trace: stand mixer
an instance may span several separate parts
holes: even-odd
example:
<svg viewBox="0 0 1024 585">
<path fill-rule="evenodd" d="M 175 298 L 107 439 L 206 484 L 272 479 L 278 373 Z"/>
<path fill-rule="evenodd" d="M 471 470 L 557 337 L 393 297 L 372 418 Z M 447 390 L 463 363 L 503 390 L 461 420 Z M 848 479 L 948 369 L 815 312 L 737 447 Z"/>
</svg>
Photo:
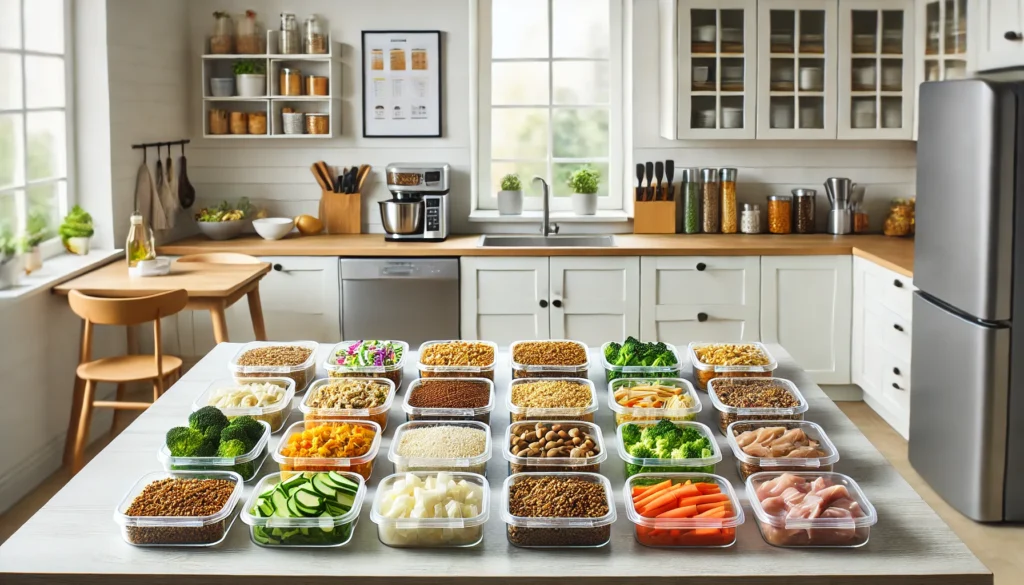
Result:
<svg viewBox="0 0 1024 585">
<path fill-rule="evenodd" d="M 414 163 L 393 163 L 386 166 L 387 185 L 392 194 L 392 199 L 379 202 L 382 223 L 386 233 L 386 241 L 443 241 L 448 237 L 450 226 L 450 211 L 448 195 L 450 190 L 450 165 L 443 163 L 432 164 Z"/>
</svg>

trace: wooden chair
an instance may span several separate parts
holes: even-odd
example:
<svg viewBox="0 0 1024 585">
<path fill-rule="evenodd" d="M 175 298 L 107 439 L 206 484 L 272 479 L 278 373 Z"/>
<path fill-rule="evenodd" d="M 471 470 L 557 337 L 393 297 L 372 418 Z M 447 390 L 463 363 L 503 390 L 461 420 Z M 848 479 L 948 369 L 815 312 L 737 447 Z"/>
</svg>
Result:
<svg viewBox="0 0 1024 585">
<path fill-rule="evenodd" d="M 76 380 L 76 394 L 68 430 L 69 438 L 74 435 L 74 442 L 70 443 L 72 473 L 78 472 L 81 466 L 94 408 L 115 408 L 115 417 L 112 429 L 116 429 L 120 410 L 145 410 L 150 406 L 150 402 L 124 402 L 127 383 L 151 381 L 153 389 L 153 401 L 157 400 L 164 392 L 166 382 L 179 375 L 182 363 L 180 358 L 163 354 L 160 319 L 177 313 L 184 309 L 188 301 L 186 290 L 175 290 L 149 296 L 132 298 L 104 298 L 88 296 L 77 291 L 69 292 L 69 303 L 72 310 L 84 320 L 84 327 L 80 361 L 76 371 L 77 378 L 84 382 L 84 388 L 79 396 Z M 133 326 L 153 321 L 154 339 L 154 355 L 129 355 L 92 360 L 93 325 Z M 116 401 L 94 401 L 95 389 L 98 382 L 117 383 Z"/>
<path fill-rule="evenodd" d="M 218 306 L 190 307 L 209 310 L 211 314 L 215 336 L 219 340 L 228 341 L 227 325 L 224 310 L 239 300 L 243 295 L 247 296 L 248 303 L 255 339 L 259 341 L 266 341 L 267 339 L 258 284 L 258 280 L 249 288 L 238 292 Z M 252 256 L 237 253 L 224 252 L 220 253 L 209 253 L 189 255 L 178 258 L 177 263 L 202 263 L 228 265 L 261 264 L 261 260 Z"/>
</svg>

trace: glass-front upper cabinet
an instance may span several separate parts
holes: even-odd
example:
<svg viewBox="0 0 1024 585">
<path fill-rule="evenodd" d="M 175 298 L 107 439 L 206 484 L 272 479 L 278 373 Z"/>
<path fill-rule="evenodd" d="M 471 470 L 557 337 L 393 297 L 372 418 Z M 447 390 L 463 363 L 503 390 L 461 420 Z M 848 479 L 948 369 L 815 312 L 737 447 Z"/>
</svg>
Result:
<svg viewBox="0 0 1024 585">
<path fill-rule="evenodd" d="M 912 0 L 865 0 L 849 1 L 839 0 L 839 104 L 838 139 L 912 139 L 913 134 L 916 88 L 914 82 L 914 29 Z"/>
<path fill-rule="evenodd" d="M 838 0 L 761 0 L 758 4 L 758 43 L 757 138 L 834 139 L 837 133 Z"/>
<path fill-rule="evenodd" d="M 967 77 L 968 65 L 968 0 L 917 0 L 915 9 L 916 21 L 916 35 L 915 84 L 918 90 L 922 82 L 961 79 Z M 917 136 L 916 111 L 914 138 Z"/>
</svg>

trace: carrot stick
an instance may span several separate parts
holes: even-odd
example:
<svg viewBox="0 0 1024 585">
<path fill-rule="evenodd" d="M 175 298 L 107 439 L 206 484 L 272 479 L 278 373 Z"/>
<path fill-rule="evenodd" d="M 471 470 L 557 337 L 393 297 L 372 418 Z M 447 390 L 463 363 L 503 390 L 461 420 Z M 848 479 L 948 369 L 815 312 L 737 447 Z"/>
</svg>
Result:
<svg viewBox="0 0 1024 585">
<path fill-rule="evenodd" d="M 634 506 L 640 509 L 652 504 L 654 501 L 670 495 L 673 499 L 679 497 L 685 487 L 676 485 L 666 489 L 655 492 L 648 491 L 642 494 L 639 501 L 634 501 Z"/>
<path fill-rule="evenodd" d="M 727 514 L 731 514 L 731 510 L 727 510 L 723 508 L 719 508 L 706 511 L 697 515 L 696 518 L 724 518 Z"/>
<path fill-rule="evenodd" d="M 687 518 L 697 514 L 697 510 L 696 506 L 689 506 L 687 507 L 676 508 L 658 515 L 655 517 L 660 518 Z"/>
<path fill-rule="evenodd" d="M 701 495 L 687 498 L 678 502 L 679 506 L 697 505 L 724 501 L 728 501 L 729 497 L 727 494 L 709 494 L 705 495 Z"/>
<path fill-rule="evenodd" d="M 702 528 L 693 530 L 690 534 L 695 537 L 699 537 L 720 536 L 721 534 L 720 529 L 714 528 Z"/>
<path fill-rule="evenodd" d="M 638 502 L 644 498 L 638 498 L 639 495 L 649 496 L 656 493 L 664 490 L 670 488 L 672 484 L 671 480 L 665 480 L 664 482 L 644 487 L 640 486 L 634 487 L 634 504 L 640 503 Z M 638 494 L 636 492 L 637 488 L 642 491 Z"/>
<path fill-rule="evenodd" d="M 697 509 L 698 513 L 700 513 L 717 508 L 731 508 L 731 504 L 728 500 L 723 501 L 697 505 Z"/>
<path fill-rule="evenodd" d="M 669 505 L 656 509 L 652 508 L 650 509 L 646 509 L 640 513 L 642 517 L 654 518 L 661 514 L 675 509 L 675 504 L 669 504 Z"/>
<path fill-rule="evenodd" d="M 667 504 L 674 504 L 679 499 L 687 496 L 696 491 L 692 486 L 676 486 L 671 489 L 657 494 L 655 498 L 646 502 L 640 502 L 646 508 L 661 507 Z"/>
<path fill-rule="evenodd" d="M 697 483 L 697 487 L 701 494 L 720 493 L 721 490 L 719 485 L 714 483 Z"/>
</svg>

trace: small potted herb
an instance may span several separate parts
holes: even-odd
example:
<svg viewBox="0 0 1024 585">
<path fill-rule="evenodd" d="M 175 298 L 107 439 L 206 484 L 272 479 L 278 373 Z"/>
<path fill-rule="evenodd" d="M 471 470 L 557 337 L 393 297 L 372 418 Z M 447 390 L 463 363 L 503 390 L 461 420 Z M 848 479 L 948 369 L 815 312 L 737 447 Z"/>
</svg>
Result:
<svg viewBox="0 0 1024 585">
<path fill-rule="evenodd" d="M 26 233 L 22 236 L 21 243 L 25 274 L 31 273 L 42 268 L 43 262 L 39 245 L 51 236 L 47 223 L 47 217 L 44 213 L 34 212 L 29 215 L 26 227 Z"/>
<path fill-rule="evenodd" d="M 266 75 L 266 68 L 264 63 L 260 61 L 251 59 L 245 59 L 237 61 L 232 68 L 236 78 L 236 88 L 239 96 L 244 97 L 262 97 L 266 95 L 267 82 Z"/>
<path fill-rule="evenodd" d="M 523 208 L 523 194 L 521 181 L 517 174 L 512 173 L 504 176 L 501 181 L 501 189 L 497 195 L 499 215 L 521 215 Z"/>
<path fill-rule="evenodd" d="M 94 233 L 91 215 L 86 212 L 76 204 L 70 211 L 59 228 L 58 232 L 67 251 L 73 254 L 82 255 L 88 254 L 90 239 Z"/>
<path fill-rule="evenodd" d="M 572 191 L 572 207 L 575 215 L 595 215 L 597 210 L 597 194 L 601 177 L 599 172 L 586 166 L 578 169 L 571 175 L 568 183 Z"/>
<path fill-rule="evenodd" d="M 5 226 L 0 227 L 0 291 L 18 285 L 22 269 L 22 264 L 18 240 L 13 234 L 9 227 Z"/>
</svg>

